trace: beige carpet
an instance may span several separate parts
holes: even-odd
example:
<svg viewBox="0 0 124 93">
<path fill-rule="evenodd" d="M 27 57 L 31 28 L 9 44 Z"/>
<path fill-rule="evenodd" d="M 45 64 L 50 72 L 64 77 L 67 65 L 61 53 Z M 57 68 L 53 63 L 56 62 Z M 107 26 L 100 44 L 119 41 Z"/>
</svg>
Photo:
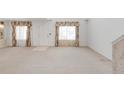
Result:
<svg viewBox="0 0 124 93">
<path fill-rule="evenodd" d="M 49 48 L 47 47 L 36 47 L 31 50 L 36 51 L 42 52 L 40 51 L 45 51 Z"/>
<path fill-rule="evenodd" d="M 112 63 L 108 60 L 102 56 L 96 53 L 88 48 L 84 48 L 66 47 L 68 48 L 62 47 L 57 47 L 59 48 L 52 47 L 54 48 L 44 48 L 45 51 L 38 51 L 42 48 L 39 48 L 34 51 L 34 48 L 6 48 L 0 49 L 0 73 L 5 73 L 3 74 L 10 73 L 16 73 L 18 74 L 22 73 L 31 74 L 29 73 L 37 74 L 35 73 L 42 74 L 79 74 L 84 73 L 89 74 L 95 74 L 100 73 L 98 74 L 107 73 L 112 73 Z"/>
</svg>

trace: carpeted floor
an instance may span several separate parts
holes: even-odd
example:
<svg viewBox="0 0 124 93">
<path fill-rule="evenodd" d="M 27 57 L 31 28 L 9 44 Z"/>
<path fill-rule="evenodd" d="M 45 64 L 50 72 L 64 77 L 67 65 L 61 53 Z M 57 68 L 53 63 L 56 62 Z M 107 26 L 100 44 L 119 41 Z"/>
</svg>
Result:
<svg viewBox="0 0 124 93">
<path fill-rule="evenodd" d="M 84 48 L 66 47 L 53 47 L 47 48 L 49 47 L 37 48 L 19 48 L 15 47 L 17 48 L 6 48 L 0 49 L 0 73 L 7 74 L 7 73 L 12 74 L 16 73 L 17 74 L 103 74 L 112 73 L 112 63 L 107 59 L 100 55 L 88 48 Z"/>
</svg>

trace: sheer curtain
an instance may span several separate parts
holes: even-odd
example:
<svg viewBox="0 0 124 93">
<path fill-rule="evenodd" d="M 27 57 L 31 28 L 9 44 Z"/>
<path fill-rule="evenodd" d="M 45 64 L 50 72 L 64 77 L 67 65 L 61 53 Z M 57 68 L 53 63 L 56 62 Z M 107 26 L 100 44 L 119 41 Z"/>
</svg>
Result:
<svg viewBox="0 0 124 93">
<path fill-rule="evenodd" d="M 76 30 L 75 32 L 76 28 L 75 26 L 60 26 L 59 29 L 59 40 L 75 40 L 76 38 Z"/>
<path fill-rule="evenodd" d="M 16 35 L 16 39 L 18 48 L 19 47 L 25 47 L 26 46 L 27 34 L 27 26 L 16 26 L 16 31 L 15 29 Z"/>
<path fill-rule="evenodd" d="M 60 26 L 59 29 L 59 34 L 58 32 L 59 37 L 58 39 L 60 40 L 58 42 L 59 46 L 75 46 L 76 40 L 76 26 Z"/>
</svg>

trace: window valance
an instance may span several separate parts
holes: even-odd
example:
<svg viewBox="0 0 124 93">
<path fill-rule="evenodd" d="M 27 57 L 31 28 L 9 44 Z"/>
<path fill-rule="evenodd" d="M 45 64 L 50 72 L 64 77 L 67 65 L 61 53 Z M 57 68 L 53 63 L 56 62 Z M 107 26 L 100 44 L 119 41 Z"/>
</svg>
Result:
<svg viewBox="0 0 124 93">
<path fill-rule="evenodd" d="M 17 25 L 22 26 L 20 25 L 25 26 L 23 25 L 28 26 L 32 26 L 32 22 L 30 21 L 12 21 L 11 23 L 12 25 L 16 25 L 17 27 Z"/>
<path fill-rule="evenodd" d="M 68 21 L 64 21 L 66 22 L 56 22 L 56 26 L 80 26 L 79 22 L 77 21 L 70 21 L 72 22 Z"/>
</svg>

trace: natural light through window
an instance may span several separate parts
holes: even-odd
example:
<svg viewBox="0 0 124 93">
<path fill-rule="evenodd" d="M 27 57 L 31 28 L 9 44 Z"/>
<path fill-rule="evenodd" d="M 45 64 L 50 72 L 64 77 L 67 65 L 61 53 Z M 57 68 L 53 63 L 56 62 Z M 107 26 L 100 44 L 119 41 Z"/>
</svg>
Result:
<svg viewBox="0 0 124 93">
<path fill-rule="evenodd" d="M 16 39 L 19 40 L 26 40 L 27 34 L 27 26 L 16 26 Z"/>
<path fill-rule="evenodd" d="M 76 27 L 74 26 L 60 26 L 59 29 L 59 40 L 75 40 L 76 38 Z"/>
</svg>

